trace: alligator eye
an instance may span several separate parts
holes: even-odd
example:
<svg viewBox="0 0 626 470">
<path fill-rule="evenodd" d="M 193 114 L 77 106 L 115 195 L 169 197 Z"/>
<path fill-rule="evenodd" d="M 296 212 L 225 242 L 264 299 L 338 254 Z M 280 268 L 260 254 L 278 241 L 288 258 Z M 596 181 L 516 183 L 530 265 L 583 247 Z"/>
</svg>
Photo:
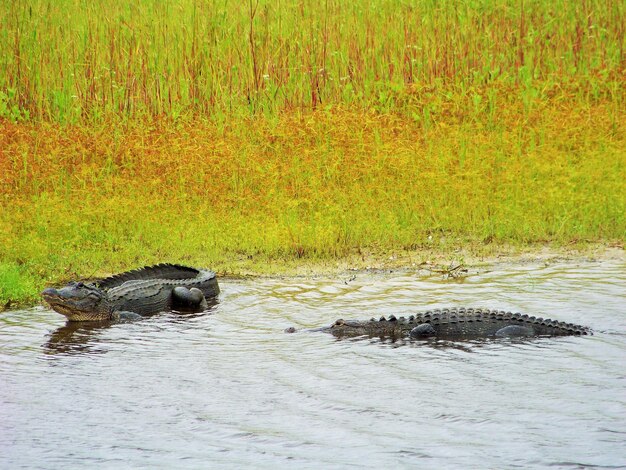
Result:
<svg viewBox="0 0 626 470">
<path fill-rule="evenodd" d="M 81 288 L 85 287 L 84 283 L 82 282 L 78 282 L 77 284 L 76 282 L 76 286 L 77 288 Z"/>
<path fill-rule="evenodd" d="M 335 326 L 342 326 L 344 324 L 344 320 L 342 319 L 338 319 L 337 321 L 336 319 Z"/>
</svg>

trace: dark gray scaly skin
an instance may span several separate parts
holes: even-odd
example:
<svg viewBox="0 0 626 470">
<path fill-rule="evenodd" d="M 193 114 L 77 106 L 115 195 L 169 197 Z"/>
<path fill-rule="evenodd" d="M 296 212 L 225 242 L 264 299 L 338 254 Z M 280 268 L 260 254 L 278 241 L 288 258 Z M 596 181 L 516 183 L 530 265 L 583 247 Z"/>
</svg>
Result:
<svg viewBox="0 0 626 470">
<path fill-rule="evenodd" d="M 503 311 L 477 308 L 450 308 L 424 311 L 407 317 L 388 316 L 365 321 L 341 319 L 329 326 L 313 330 L 328 332 L 337 337 L 356 337 L 360 336 L 402 338 L 410 337 L 415 339 L 435 337 L 445 339 L 469 339 L 507 337 L 528 337 L 582 335 L 592 335 L 591 329 L 579 325 Z M 296 330 L 287 329 L 288 333 Z"/>
<path fill-rule="evenodd" d="M 42 292 L 42 296 L 52 309 L 66 316 L 69 321 L 92 321 L 133 320 L 157 313 L 174 309 L 193 311 L 201 311 L 208 307 L 206 299 L 217 296 L 219 289 L 215 272 L 171 264 L 159 264 L 130 271 L 89 283 L 73 282 L 60 289 L 48 288 Z"/>
</svg>

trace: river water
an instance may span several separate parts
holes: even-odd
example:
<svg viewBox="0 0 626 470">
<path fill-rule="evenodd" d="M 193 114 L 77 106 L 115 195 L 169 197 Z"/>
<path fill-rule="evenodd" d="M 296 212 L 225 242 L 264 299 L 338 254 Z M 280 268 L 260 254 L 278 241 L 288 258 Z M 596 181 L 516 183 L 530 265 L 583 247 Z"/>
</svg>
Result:
<svg viewBox="0 0 626 470">
<path fill-rule="evenodd" d="M 167 312 L 142 321 L 97 328 L 65 328 L 63 317 L 43 307 L 0 314 L 0 468 L 407 468 L 626 468 L 626 265 L 622 262 L 579 262 L 575 263 L 507 265 L 473 270 L 461 281 L 414 273 L 357 272 L 333 278 L 277 278 L 235 281 L 222 279 L 220 301 L 209 313 L 185 315 Z M 493 307 L 592 326 L 595 336 L 460 342 L 393 342 L 376 339 L 339 340 L 324 332 L 283 333 L 285 327 L 305 328 L 326 325 L 338 318 L 364 318 L 450 306 Z"/>
</svg>

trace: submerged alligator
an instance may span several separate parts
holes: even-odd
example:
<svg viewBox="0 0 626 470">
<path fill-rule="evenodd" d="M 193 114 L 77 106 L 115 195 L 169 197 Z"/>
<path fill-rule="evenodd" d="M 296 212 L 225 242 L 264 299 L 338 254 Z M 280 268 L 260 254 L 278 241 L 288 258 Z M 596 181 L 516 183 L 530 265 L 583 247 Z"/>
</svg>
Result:
<svg viewBox="0 0 626 470">
<path fill-rule="evenodd" d="M 477 308 L 450 308 L 424 311 L 407 317 L 396 318 L 395 316 L 383 317 L 377 320 L 373 318 L 365 321 L 340 319 L 329 326 L 311 330 L 328 332 L 337 337 L 356 337 L 360 336 L 421 339 L 422 338 L 463 339 L 514 337 L 532 337 L 578 335 L 593 335 L 591 328 L 543 318 L 502 311 Z M 295 332 L 295 328 L 288 328 L 286 332 Z"/>
<path fill-rule="evenodd" d="M 174 309 L 190 311 L 201 311 L 207 308 L 207 299 L 217 296 L 219 289 L 215 272 L 172 264 L 160 264 L 119 274 L 91 282 L 72 282 L 60 289 L 48 288 L 42 292 L 42 297 L 55 311 L 66 316 L 69 321 L 93 321 L 132 320 L 157 313 Z"/>
</svg>

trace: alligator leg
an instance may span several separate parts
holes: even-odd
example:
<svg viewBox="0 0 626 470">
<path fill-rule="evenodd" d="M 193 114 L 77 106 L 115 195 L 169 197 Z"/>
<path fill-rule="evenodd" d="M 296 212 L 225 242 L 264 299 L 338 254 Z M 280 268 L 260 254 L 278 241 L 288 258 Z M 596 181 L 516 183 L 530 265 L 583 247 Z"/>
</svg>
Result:
<svg viewBox="0 0 626 470">
<path fill-rule="evenodd" d="M 496 331 L 495 336 L 498 337 L 517 337 L 534 336 L 535 334 L 534 330 L 530 327 L 517 325 L 508 325 Z M 425 338 L 432 336 L 436 336 L 437 333 L 433 326 L 428 323 L 424 323 L 417 326 L 410 331 L 410 337 L 414 339 Z"/>
<path fill-rule="evenodd" d="M 530 327 L 523 326 L 517 325 L 509 325 L 498 330 L 495 334 L 496 337 L 515 337 L 534 336 L 534 330 Z"/>
<path fill-rule="evenodd" d="M 431 324 L 427 323 L 423 323 L 414 328 L 410 332 L 410 337 L 415 339 L 424 338 L 436 335 L 436 331 Z"/>
<path fill-rule="evenodd" d="M 137 313 L 126 311 L 117 311 L 113 313 L 111 318 L 115 321 L 128 322 L 140 320 L 145 317 L 143 317 Z"/>
<path fill-rule="evenodd" d="M 202 310 L 208 308 L 208 305 L 203 293 L 200 289 L 194 287 L 190 288 L 187 288 L 183 286 L 176 286 L 172 293 L 172 306 L 180 308 L 189 309 Z"/>
</svg>

